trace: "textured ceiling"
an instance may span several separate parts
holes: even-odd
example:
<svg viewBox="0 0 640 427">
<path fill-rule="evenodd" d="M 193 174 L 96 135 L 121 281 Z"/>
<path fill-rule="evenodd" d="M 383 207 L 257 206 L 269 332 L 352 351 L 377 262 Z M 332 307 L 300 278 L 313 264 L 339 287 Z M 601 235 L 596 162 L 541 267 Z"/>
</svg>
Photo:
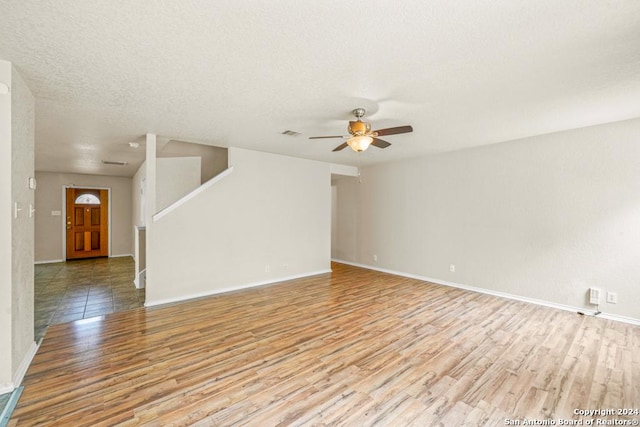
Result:
<svg viewBox="0 0 640 427">
<path fill-rule="evenodd" d="M 143 146 L 134 151 L 127 144 L 149 132 L 163 137 L 228 147 L 237 147 L 346 164 L 368 164 L 498 142 L 640 116 L 640 0 L 510 0 L 304 1 L 260 1 L 0 0 L 0 58 L 14 63 L 36 96 L 36 170 L 132 175 L 144 157 Z M 386 137 L 394 145 L 384 150 L 372 148 L 360 155 L 348 150 L 333 154 L 330 150 L 342 140 L 308 140 L 307 136 L 344 134 L 352 108 L 365 107 L 374 128 L 412 124 L 415 133 Z M 129 167 L 103 166 L 101 159 L 130 161 Z M 288 129 L 303 133 L 297 138 L 280 134 Z"/>
</svg>

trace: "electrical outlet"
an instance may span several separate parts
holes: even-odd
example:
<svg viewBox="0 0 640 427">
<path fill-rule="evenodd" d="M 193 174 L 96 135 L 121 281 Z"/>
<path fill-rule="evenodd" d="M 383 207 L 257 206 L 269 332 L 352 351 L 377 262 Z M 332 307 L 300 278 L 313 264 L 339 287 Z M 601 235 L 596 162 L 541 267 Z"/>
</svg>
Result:
<svg viewBox="0 0 640 427">
<path fill-rule="evenodd" d="M 376 262 L 378 261 L 378 257 L 377 254 L 374 254 L 373 257 L 373 261 Z"/>
<path fill-rule="evenodd" d="M 613 292 L 607 292 L 606 296 L 607 302 L 607 303 L 616 304 L 617 304 L 617 293 Z"/>
<path fill-rule="evenodd" d="M 450 264 L 449 269 L 450 272 L 455 272 L 455 266 L 454 264 Z"/>
<path fill-rule="evenodd" d="M 593 287 L 589 289 L 589 300 L 590 304 L 596 305 L 600 304 L 600 296 L 601 292 L 600 289 Z"/>
</svg>

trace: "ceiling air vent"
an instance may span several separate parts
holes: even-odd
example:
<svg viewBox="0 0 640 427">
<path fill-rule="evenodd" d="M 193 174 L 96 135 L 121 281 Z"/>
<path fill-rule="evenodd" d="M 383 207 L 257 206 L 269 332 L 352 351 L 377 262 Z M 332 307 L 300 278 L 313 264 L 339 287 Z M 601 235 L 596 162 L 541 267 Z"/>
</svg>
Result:
<svg viewBox="0 0 640 427">
<path fill-rule="evenodd" d="M 102 160 L 102 163 L 106 165 L 114 165 L 123 166 L 127 165 L 127 162 L 125 161 L 114 161 Z"/>
<path fill-rule="evenodd" d="M 284 135 L 293 136 L 297 136 L 302 134 L 299 132 L 294 131 L 290 130 L 286 130 L 281 133 Z"/>
</svg>

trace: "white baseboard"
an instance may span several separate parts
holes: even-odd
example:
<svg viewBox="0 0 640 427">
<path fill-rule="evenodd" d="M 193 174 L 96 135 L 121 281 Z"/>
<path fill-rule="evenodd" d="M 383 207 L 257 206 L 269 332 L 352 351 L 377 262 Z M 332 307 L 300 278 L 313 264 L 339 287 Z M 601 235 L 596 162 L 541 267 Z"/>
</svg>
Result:
<svg viewBox="0 0 640 427">
<path fill-rule="evenodd" d="M 42 264 L 59 263 L 64 262 L 66 261 L 62 259 L 58 259 L 56 260 L 49 260 L 35 261 L 34 264 Z"/>
<path fill-rule="evenodd" d="M 49 260 L 35 261 L 34 264 L 42 264 L 59 263 L 67 261 L 64 259 L 56 259 L 54 260 Z M 133 254 L 117 254 L 113 255 L 113 254 L 109 256 L 109 258 L 128 257 L 132 257 L 133 259 Z"/>
<path fill-rule="evenodd" d="M 30 347 L 29 350 L 23 359 L 14 376 L 13 381 L 14 388 L 20 386 L 21 383 L 41 343 L 37 343 L 34 341 Z"/>
<path fill-rule="evenodd" d="M 601 313 L 597 316 L 603 318 L 610 320 L 626 323 L 640 326 L 640 319 L 637 319 L 625 316 L 611 314 L 605 313 Z"/>
<path fill-rule="evenodd" d="M 353 266 L 391 274 L 403 277 L 411 278 L 427 282 L 471 291 L 490 295 L 519 301 L 562 310 L 574 312 L 580 312 L 589 315 L 595 315 L 596 311 L 578 307 L 570 306 L 542 300 L 535 299 L 493 290 L 465 285 L 453 282 L 392 270 L 369 265 L 363 264 L 337 259 L 332 259 L 332 261 Z M 601 313 L 597 316 L 606 319 L 640 326 L 640 319 L 605 313 Z"/>
<path fill-rule="evenodd" d="M 13 390 L 19 387 L 38 349 L 40 344 L 34 341 L 30 347 L 27 353 L 23 359 L 18 369 L 14 375 L 12 383 L 4 384 L 0 385 L 0 394 L 4 394 L 8 393 L 13 392 Z"/>
<path fill-rule="evenodd" d="M 133 254 L 113 254 L 108 257 L 110 258 L 127 257 L 132 257 L 133 259 Z"/>
<path fill-rule="evenodd" d="M 187 295 L 176 298 L 165 299 L 156 301 L 145 302 L 145 307 L 151 307 L 194 299 L 229 292 L 252 288 L 281 282 L 323 274 L 330 273 L 331 269 L 316 271 L 296 275 L 288 276 L 265 280 L 246 284 L 235 287 L 231 287 L 211 290 L 205 292 Z"/>
<path fill-rule="evenodd" d="M 146 284 L 146 269 L 140 271 L 136 277 L 134 278 L 133 282 L 136 289 L 141 289 L 145 288 Z"/>
</svg>

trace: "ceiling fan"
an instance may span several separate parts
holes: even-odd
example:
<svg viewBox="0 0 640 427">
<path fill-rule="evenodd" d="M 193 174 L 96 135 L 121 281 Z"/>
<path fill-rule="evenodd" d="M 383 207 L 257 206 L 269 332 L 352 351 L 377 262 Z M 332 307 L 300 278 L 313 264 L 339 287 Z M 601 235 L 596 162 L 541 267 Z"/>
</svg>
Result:
<svg viewBox="0 0 640 427">
<path fill-rule="evenodd" d="M 350 135 L 342 136 L 325 136 L 311 137 L 308 139 L 337 138 L 342 138 L 348 140 L 331 151 L 339 151 L 348 146 L 357 152 L 361 152 L 367 149 L 371 145 L 381 148 L 386 148 L 392 144 L 377 137 L 413 132 L 412 126 L 404 126 L 381 129 L 375 131 L 371 131 L 371 126 L 369 122 L 361 120 L 366 112 L 364 108 L 355 108 L 352 112 L 357 119 L 354 121 L 349 121 L 348 130 Z"/>
</svg>

